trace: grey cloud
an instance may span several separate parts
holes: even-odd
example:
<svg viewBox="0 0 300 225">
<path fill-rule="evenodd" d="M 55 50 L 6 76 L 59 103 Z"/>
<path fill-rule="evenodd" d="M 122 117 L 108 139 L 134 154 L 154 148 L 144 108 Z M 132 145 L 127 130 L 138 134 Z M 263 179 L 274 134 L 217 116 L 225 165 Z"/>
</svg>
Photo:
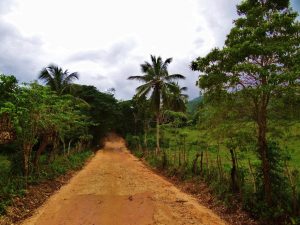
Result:
<svg viewBox="0 0 300 225">
<path fill-rule="evenodd" d="M 116 98 L 125 100 L 131 98 L 135 93 L 136 89 L 141 83 L 137 81 L 127 79 L 129 76 L 141 74 L 140 68 L 140 64 L 145 61 L 149 61 L 149 56 L 143 56 L 137 57 L 129 55 L 127 59 L 119 63 L 119 65 L 104 69 L 99 74 L 96 70 L 93 74 L 92 71 L 79 71 L 80 75 L 80 83 L 89 85 L 93 85 L 97 87 L 100 91 L 104 91 L 110 88 L 115 88 L 116 92 L 115 93 Z M 179 85 L 188 87 L 187 93 L 191 99 L 199 96 L 199 88 L 195 85 L 198 78 L 198 72 L 194 72 L 189 68 L 191 61 L 197 56 L 192 56 L 188 58 L 174 58 L 173 62 L 170 64 L 169 71 L 170 74 L 179 73 L 186 76 L 186 80 L 179 81 Z"/>
<path fill-rule="evenodd" d="M 127 40 L 129 41 L 125 41 L 116 43 L 109 48 L 107 49 L 92 50 L 80 52 L 76 53 L 69 57 L 68 61 L 70 62 L 85 61 L 90 61 L 98 63 L 101 63 L 107 66 L 115 65 L 120 62 L 124 60 L 132 50 L 136 47 L 136 43 L 132 40 Z"/>
<path fill-rule="evenodd" d="M 127 80 L 128 77 L 134 75 L 140 75 L 140 64 L 143 60 L 141 62 L 137 61 L 133 61 L 129 63 L 123 63 L 119 66 L 117 70 L 108 72 L 106 80 L 102 80 L 95 84 L 97 88 L 103 91 L 108 88 L 112 87 L 116 89 L 116 93 L 115 94 L 118 99 L 130 99 L 134 95 L 137 86 L 142 85 L 139 81 Z M 198 73 L 190 70 L 189 65 L 193 58 L 181 58 L 183 59 L 174 58 L 174 61 L 170 64 L 169 73 L 179 73 L 186 76 L 186 80 L 180 81 L 179 85 L 188 87 L 187 93 L 190 99 L 192 99 L 199 96 L 199 88 L 195 85 L 198 77 Z"/>
<path fill-rule="evenodd" d="M 133 63 L 128 63 L 121 65 L 118 71 L 115 71 L 108 74 L 109 76 L 113 81 L 113 86 L 116 90 L 115 94 L 118 99 L 122 99 L 125 100 L 130 98 L 135 94 L 135 90 L 137 86 L 141 84 L 139 82 L 126 79 L 130 76 L 140 74 L 140 68 L 138 63 L 136 63 L 136 64 L 132 62 Z"/>
<path fill-rule="evenodd" d="M 228 1 L 222 0 L 216 0 L 212 1 L 200 0 L 199 3 L 199 14 L 205 18 L 207 24 L 212 31 L 215 38 L 216 43 L 219 47 L 223 45 L 226 37 L 230 30 L 233 25 L 233 21 L 237 16 L 236 10 L 236 5 L 241 1 L 239 0 Z M 200 35 L 203 30 L 203 25 L 200 24 L 200 27 L 198 27 L 197 31 Z"/>
<path fill-rule="evenodd" d="M 15 3 L 15 0 L 1 0 L 0 3 L 0 12 L 1 14 L 5 14 L 9 12 L 13 7 Z"/>
<path fill-rule="evenodd" d="M 116 98 L 125 100 L 129 99 L 133 96 L 135 92 L 135 88 L 140 84 L 135 81 L 130 81 L 126 79 L 130 76 L 138 74 L 139 70 L 139 65 L 134 63 L 125 63 L 119 66 L 117 70 L 111 70 L 106 72 L 105 76 L 98 74 L 92 75 L 91 73 L 84 71 L 80 71 L 80 84 L 92 85 L 96 87 L 101 91 L 105 91 L 111 88 L 115 88 L 116 92 L 115 93 Z"/>
<path fill-rule="evenodd" d="M 194 41 L 195 47 L 201 47 L 205 42 L 206 41 L 202 38 L 198 38 Z"/>
<path fill-rule="evenodd" d="M 207 24 L 213 32 L 217 47 L 223 46 L 225 40 L 227 35 L 232 27 L 233 27 L 233 23 L 234 19 L 238 18 L 236 10 L 236 5 L 242 1 L 240 0 L 230 0 L 232 1 L 224 0 L 216 0 L 212 1 L 198 0 L 199 14 L 204 16 Z M 300 12 L 300 0 L 291 0 L 291 5 L 296 11 Z M 201 35 L 203 31 L 203 25 L 200 25 L 196 31 Z M 199 42 L 195 41 L 195 46 L 199 48 Z M 203 42 L 202 45 L 206 45 Z"/>
<path fill-rule="evenodd" d="M 170 69 L 170 73 L 178 73 L 183 75 L 186 76 L 186 79 L 182 81 L 180 81 L 180 85 L 182 86 L 186 86 L 188 89 L 187 93 L 189 96 L 189 98 L 190 100 L 199 96 L 199 91 L 200 91 L 198 87 L 196 87 L 196 82 L 198 78 L 198 72 L 195 72 L 190 69 L 190 65 L 191 61 L 195 58 L 191 57 L 189 58 L 184 58 L 178 59 L 174 58 L 174 60 L 170 66 L 169 71 Z"/>
<path fill-rule="evenodd" d="M 1 73 L 8 74 L 12 74 L 16 76 L 18 80 L 23 81 L 29 81 L 35 79 L 39 70 L 41 66 L 41 49 L 42 43 L 39 39 L 35 38 L 28 38 L 21 35 L 16 28 L 9 24 L 4 22 L 5 21 L 0 21 L 0 34 L 1 32 L 0 41 L 0 69 Z"/>
<path fill-rule="evenodd" d="M 116 97 L 120 99 L 129 99 L 135 94 L 135 90 L 137 86 L 141 85 L 141 83 L 137 81 L 127 80 L 128 77 L 134 75 L 140 75 L 140 65 L 143 61 L 142 59 L 141 62 L 137 61 L 132 61 L 131 63 L 123 64 L 118 70 L 108 74 L 110 79 L 112 79 L 114 83 L 114 87 L 116 90 Z M 179 82 L 180 85 L 188 87 L 187 93 L 189 96 L 189 100 L 199 96 L 199 88 L 195 85 L 198 77 L 198 73 L 192 71 L 189 67 L 193 57 L 189 58 L 174 58 L 173 62 L 170 64 L 169 71 L 170 74 L 177 73 L 184 75 L 186 79 Z M 149 61 L 146 56 L 146 61 Z"/>
</svg>

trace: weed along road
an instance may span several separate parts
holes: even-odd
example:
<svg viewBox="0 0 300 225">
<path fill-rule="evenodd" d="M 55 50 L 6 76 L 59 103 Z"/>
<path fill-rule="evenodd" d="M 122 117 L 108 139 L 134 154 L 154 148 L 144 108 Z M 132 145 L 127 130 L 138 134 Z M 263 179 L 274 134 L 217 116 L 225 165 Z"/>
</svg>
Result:
<svg viewBox="0 0 300 225">
<path fill-rule="evenodd" d="M 107 140 L 103 150 L 97 152 L 96 156 L 75 176 L 71 179 L 69 183 L 63 187 L 55 194 L 40 208 L 36 212 L 33 216 L 22 223 L 24 225 L 149 225 L 153 224 L 168 225 L 186 224 L 205 225 L 222 225 L 227 224 L 210 210 L 198 204 L 196 200 L 179 190 L 170 183 L 151 171 L 141 162 L 127 151 L 122 139 L 115 137 Z"/>
</svg>

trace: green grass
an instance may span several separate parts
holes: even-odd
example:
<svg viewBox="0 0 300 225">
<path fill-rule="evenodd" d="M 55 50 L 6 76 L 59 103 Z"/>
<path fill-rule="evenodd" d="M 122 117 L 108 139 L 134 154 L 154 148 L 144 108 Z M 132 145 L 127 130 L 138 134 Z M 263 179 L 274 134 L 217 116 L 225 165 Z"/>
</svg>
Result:
<svg viewBox="0 0 300 225">
<path fill-rule="evenodd" d="M 188 149 L 191 151 L 191 157 L 194 157 L 195 154 L 202 150 L 196 145 L 197 141 L 199 140 L 203 140 L 207 141 L 209 145 L 213 146 L 217 146 L 217 141 L 207 136 L 205 130 L 199 130 L 195 128 L 187 127 L 177 129 L 178 133 L 176 137 L 174 129 L 166 126 L 162 128 L 162 138 L 165 138 L 169 140 L 171 149 L 177 147 L 176 142 L 179 138 L 181 134 L 186 136 L 186 141 Z M 291 135 L 285 143 L 281 143 L 281 147 L 284 151 L 286 148 L 291 159 L 288 164 L 293 168 L 300 168 L 300 123 L 294 125 L 291 129 Z M 248 157 L 252 163 L 256 165 L 260 162 L 256 155 L 256 153 L 252 152 L 244 152 L 238 151 L 238 156 L 240 160 L 241 165 L 248 165 Z M 228 165 L 228 161 L 230 161 L 230 153 L 221 143 L 220 148 L 220 156 L 224 159 L 224 163 Z M 211 155 L 215 160 L 217 156 L 216 151 L 210 151 Z M 195 145 L 191 145 L 191 143 L 195 144 Z"/>
<path fill-rule="evenodd" d="M 242 197 L 241 202 L 245 208 L 254 215 L 262 219 L 274 215 L 274 213 L 287 216 L 291 215 L 292 187 L 287 177 L 286 168 L 284 167 L 284 172 L 279 175 L 275 180 L 283 178 L 280 181 L 283 185 L 279 192 L 275 192 L 281 205 L 273 208 L 266 208 L 263 198 L 260 197 L 261 186 L 258 186 L 260 181 L 259 176 L 261 162 L 256 152 L 253 150 L 244 151 L 237 149 L 238 167 L 238 179 L 241 195 L 234 195 L 231 188 L 231 158 L 230 153 L 224 144 L 220 143 L 219 147 L 216 140 L 206 134 L 209 132 L 191 127 L 173 128 L 167 125 L 161 125 L 161 148 L 163 153 L 165 152 L 166 157 L 162 154 L 156 155 L 153 149 L 155 149 L 155 129 L 153 128 L 148 136 L 148 152 L 137 151 L 136 143 L 139 139 L 143 146 L 142 138 L 136 136 L 128 137 L 127 141 L 130 147 L 138 157 L 144 157 L 152 167 L 165 170 L 171 177 L 176 176 L 182 179 L 198 178 L 206 181 L 219 199 L 225 202 L 231 204 L 233 199 Z M 297 192 L 299 196 L 300 184 L 299 170 L 300 166 L 300 123 L 293 125 L 289 131 L 285 133 L 285 138 L 273 138 L 272 140 L 279 144 L 281 150 L 284 154 L 290 156 L 288 163 L 290 172 L 298 171 L 298 177 L 295 176 L 295 181 L 297 185 Z M 193 174 L 192 169 L 192 165 L 196 155 L 203 150 L 208 153 L 209 163 L 209 168 L 207 169 L 206 157 L 204 153 L 203 166 L 204 171 L 200 177 L 199 170 L 200 158 L 197 163 L 198 169 L 197 175 Z M 187 165 L 179 164 L 179 153 L 185 147 L 187 154 Z M 221 171 L 216 162 L 219 154 L 222 164 Z M 205 141 L 209 146 L 208 148 L 201 146 L 198 141 Z M 162 159 L 167 158 L 167 163 Z M 249 160 L 252 169 L 250 171 Z M 271 133 L 269 137 L 271 139 Z"/>
<path fill-rule="evenodd" d="M 181 143 L 179 139 L 183 139 L 183 135 L 185 138 L 186 147 L 188 158 L 188 168 L 192 168 L 192 163 L 197 153 L 204 149 L 197 144 L 198 140 L 206 141 L 210 146 L 207 151 L 211 164 L 216 164 L 218 154 L 217 147 L 217 141 L 208 136 L 206 130 L 198 130 L 197 128 L 189 127 L 177 128 L 175 129 L 164 124 L 161 128 L 162 148 L 166 150 L 169 161 L 171 167 L 179 167 L 178 158 L 178 154 Z M 290 160 L 288 163 L 290 171 L 299 170 L 300 166 L 300 140 L 297 136 L 300 132 L 300 123 L 293 125 L 290 131 L 290 135 L 286 140 L 288 141 L 277 140 L 280 144 L 282 151 L 287 151 L 290 156 Z M 260 166 L 261 162 L 258 157 L 256 152 L 252 151 L 243 151 L 237 150 L 238 165 L 240 170 L 242 171 L 245 177 L 245 182 L 248 182 L 252 186 L 253 181 L 250 169 L 249 160 L 253 171 L 255 173 L 255 168 Z M 224 145 L 220 144 L 220 149 L 219 154 L 221 159 L 223 172 L 229 179 L 231 167 L 231 158 L 229 150 Z M 149 136 L 151 144 L 150 148 L 155 148 L 155 130 L 154 128 Z M 150 164 L 154 165 L 158 162 L 154 159 L 150 159 Z M 300 179 L 296 178 L 297 185 L 300 189 Z M 204 160 L 203 164 L 206 165 L 206 161 Z M 174 163 L 174 154 L 176 158 Z M 192 177 L 192 174 L 187 175 Z M 199 159 L 198 164 L 199 166 Z"/>
</svg>

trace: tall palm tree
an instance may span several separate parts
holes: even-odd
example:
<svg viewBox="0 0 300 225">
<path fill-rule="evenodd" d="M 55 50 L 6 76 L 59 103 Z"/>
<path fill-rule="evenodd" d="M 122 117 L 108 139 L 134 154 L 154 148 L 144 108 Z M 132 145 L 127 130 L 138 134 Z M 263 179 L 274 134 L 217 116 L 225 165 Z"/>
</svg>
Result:
<svg viewBox="0 0 300 225">
<path fill-rule="evenodd" d="M 70 74 L 68 70 L 64 70 L 56 65 L 52 64 L 50 64 L 50 65 L 44 68 L 40 73 L 38 79 L 39 79 L 43 80 L 46 84 L 50 86 L 52 90 L 57 92 L 58 96 L 66 92 L 66 89 L 69 88 L 72 81 L 79 78 L 79 74 L 77 72 L 71 73 Z"/>
<path fill-rule="evenodd" d="M 141 66 L 141 70 L 144 75 L 135 76 L 131 76 L 127 79 L 132 80 L 137 80 L 145 83 L 135 89 L 139 98 L 147 96 L 150 94 L 150 99 L 151 105 L 155 113 L 156 117 L 156 139 L 157 151 L 160 152 L 160 143 L 159 145 L 160 134 L 159 130 L 162 106 L 165 104 L 166 105 L 169 100 L 169 93 L 176 89 L 176 85 L 173 81 L 180 79 L 186 79 L 183 75 L 179 74 L 175 74 L 169 75 L 168 70 L 168 65 L 172 62 L 172 58 L 168 58 L 164 62 L 161 57 L 156 57 L 151 54 L 151 63 L 145 61 Z"/>
</svg>

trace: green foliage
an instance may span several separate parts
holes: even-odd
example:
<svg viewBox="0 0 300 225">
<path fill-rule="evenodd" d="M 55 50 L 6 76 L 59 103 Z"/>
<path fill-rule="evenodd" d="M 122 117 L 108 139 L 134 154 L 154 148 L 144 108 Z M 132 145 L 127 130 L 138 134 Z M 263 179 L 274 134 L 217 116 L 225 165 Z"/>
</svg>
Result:
<svg viewBox="0 0 300 225">
<path fill-rule="evenodd" d="M 190 127 L 184 127 L 176 129 L 170 126 L 162 126 L 162 142 L 169 143 L 163 147 L 161 154 L 155 154 L 155 133 L 153 129 L 147 138 L 148 148 L 146 152 L 141 151 L 138 146 L 142 143 L 142 136 L 127 136 L 126 140 L 133 138 L 129 143 L 129 147 L 136 156 L 143 158 L 153 167 L 163 170 L 171 177 L 175 176 L 183 180 L 192 178 L 204 180 L 215 194 L 221 200 L 231 208 L 235 205 L 237 200 L 243 204 L 244 209 L 248 210 L 253 217 L 273 223 L 270 219 L 271 215 L 283 224 L 291 218 L 295 217 L 292 211 L 292 190 L 287 175 L 285 163 L 292 164 L 300 164 L 296 157 L 298 157 L 300 152 L 296 151 L 290 156 L 287 150 L 291 148 L 294 144 L 291 139 L 287 146 L 285 143 L 277 144 L 273 142 L 268 143 L 271 149 L 268 150 L 271 159 L 272 185 L 277 197 L 274 207 L 267 207 L 263 197 L 262 175 L 261 165 L 259 157 L 255 150 L 256 146 L 253 131 L 253 123 L 245 122 L 243 127 L 239 127 L 239 123 L 231 123 L 231 121 L 225 121 L 224 124 L 215 124 L 215 128 L 209 127 L 205 128 L 203 123 L 200 130 Z M 239 188 L 238 194 L 232 192 L 231 183 L 231 174 L 232 164 L 229 150 L 232 146 L 236 147 L 237 173 L 237 181 Z M 193 173 L 193 160 L 203 150 L 203 165 L 202 172 L 200 172 L 200 156 L 197 162 L 196 174 Z M 297 178 L 297 166 L 290 169 L 291 176 L 300 188 L 300 184 Z M 221 140 L 219 146 L 216 138 L 216 132 L 220 133 Z M 179 164 L 179 153 L 181 157 L 181 164 Z M 184 161 L 183 157 L 184 153 L 186 156 Z M 300 150 L 298 145 L 296 149 Z M 249 167 L 249 161 L 252 170 Z"/>
<path fill-rule="evenodd" d="M 90 124 L 87 116 L 81 113 L 81 110 L 85 108 L 86 106 L 71 96 L 63 95 L 65 96 L 58 96 L 48 88 L 37 84 L 38 83 L 33 83 L 29 84 L 25 84 L 14 93 L 14 98 L 10 101 L 6 101 L 0 109 L 0 116 L 4 113 L 8 114 L 14 127 L 16 134 L 16 142 L 20 151 L 23 153 L 23 169 L 25 177 L 29 175 L 30 157 L 34 145 L 38 143 L 39 135 L 46 133 L 57 133 L 62 140 L 67 136 L 73 135 L 73 137 L 78 137 L 87 132 L 85 128 Z"/>
<path fill-rule="evenodd" d="M 172 58 L 168 58 L 164 62 L 161 57 L 156 57 L 151 55 L 151 63 L 147 62 L 141 65 L 141 70 L 144 75 L 140 76 L 131 76 L 127 79 L 133 80 L 137 80 L 146 83 L 140 86 L 136 89 L 138 98 L 146 96 L 151 93 L 150 101 L 154 112 L 159 113 L 161 109 L 161 104 L 167 106 L 170 100 L 170 93 L 180 95 L 181 90 L 177 84 L 172 81 L 180 79 L 186 79 L 183 75 L 178 74 L 174 74 L 170 75 L 169 74 L 167 69 L 169 64 L 172 62 Z"/>
<path fill-rule="evenodd" d="M 125 101 L 120 101 L 118 104 L 120 111 L 121 116 L 118 118 L 118 122 L 115 126 L 115 128 L 118 132 L 119 133 L 124 136 L 129 133 L 134 134 L 138 132 L 142 132 L 143 128 L 141 118 L 137 118 L 140 116 L 137 111 L 141 112 L 141 108 L 135 108 L 135 106 L 133 100 L 129 100 Z"/>
<path fill-rule="evenodd" d="M 169 109 L 179 111 L 185 111 L 186 107 L 185 106 L 187 95 L 182 94 L 182 91 L 186 90 L 186 87 L 180 88 L 178 84 L 173 81 L 180 79 L 186 79 L 183 75 L 179 74 L 175 74 L 169 75 L 168 70 L 168 65 L 172 62 L 172 58 L 168 58 L 164 62 L 161 57 L 156 57 L 151 55 L 151 63 L 147 62 L 141 65 L 142 76 L 131 76 L 127 79 L 142 81 L 144 84 L 136 88 L 136 97 L 139 99 L 145 99 L 149 94 L 151 99 L 149 99 L 151 111 L 155 113 L 156 119 L 156 141 L 157 151 L 160 151 L 160 145 L 159 147 L 160 139 L 160 135 L 159 128 L 161 120 L 162 114 L 162 109 Z"/>
<path fill-rule="evenodd" d="M 80 152 L 71 154 L 68 156 L 62 156 L 58 157 L 48 166 L 42 166 L 41 171 L 42 176 L 39 177 L 39 179 L 52 179 L 60 175 L 66 174 L 68 171 L 72 170 L 76 170 L 81 168 L 89 157 L 91 156 L 92 152 L 90 151 L 82 151 Z"/>
<path fill-rule="evenodd" d="M 10 99 L 15 91 L 16 91 L 17 87 L 17 79 L 13 76 L 8 76 L 1 74 L 0 75 L 0 107 L 6 101 Z"/>
<path fill-rule="evenodd" d="M 198 109 L 200 105 L 203 100 L 203 98 L 204 97 L 200 96 L 198 97 L 197 97 L 189 101 L 188 100 L 187 107 L 187 113 L 191 114 L 192 115 L 193 115 L 198 112 Z"/>
<path fill-rule="evenodd" d="M 184 126 L 187 121 L 187 116 L 186 114 L 182 112 L 178 112 L 169 110 L 165 110 L 167 111 L 164 111 L 164 119 L 165 123 L 170 123 L 175 127 L 180 127 Z"/>
<path fill-rule="evenodd" d="M 257 169 L 259 175 L 255 177 L 252 171 L 253 180 L 260 181 L 254 188 L 260 195 L 249 208 L 253 209 L 257 207 L 256 213 L 265 218 L 272 217 L 279 219 L 283 216 L 290 213 L 291 194 L 287 191 L 288 187 L 282 164 L 283 160 L 280 148 L 272 142 L 272 138 L 281 139 L 292 124 L 299 120 L 299 83 L 300 41 L 299 37 L 300 29 L 300 23 L 296 20 L 297 14 L 290 8 L 288 0 L 275 1 L 244 0 L 236 7 L 240 17 L 234 21 L 235 26 L 231 30 L 227 37 L 224 48 L 218 49 L 213 49 L 207 56 L 198 58 L 192 62 L 192 69 L 201 72 L 198 83 L 199 87 L 205 91 L 204 104 L 200 109 L 199 118 L 200 126 L 210 129 L 209 133 L 215 137 L 218 143 L 225 140 L 225 145 L 230 151 L 233 159 L 236 155 L 233 150 L 244 145 L 243 149 L 255 151 L 261 164 Z M 246 132 L 248 136 L 256 137 L 256 141 L 240 137 L 240 127 L 252 124 L 256 124 Z M 231 171 L 232 181 L 236 163 L 232 160 L 233 166 Z M 277 202 L 278 198 L 281 203 Z"/>
<path fill-rule="evenodd" d="M 35 175 L 31 175 L 28 180 L 31 185 L 37 184 L 46 180 L 50 179 L 54 179 L 59 176 L 65 174 L 70 171 L 80 169 L 84 164 L 88 158 L 92 155 L 92 151 L 83 151 L 79 152 L 75 152 L 67 156 L 59 155 L 52 163 L 48 164 L 45 156 L 41 159 L 42 163 L 40 166 L 40 173 Z M 23 176 L 15 174 L 14 169 L 15 164 L 11 162 L 9 158 L 0 155 L 0 214 L 4 213 L 7 206 L 10 205 L 13 197 L 20 196 L 24 195 L 27 184 Z"/>
<path fill-rule="evenodd" d="M 118 124 L 122 117 L 122 115 L 120 111 L 120 107 L 117 101 L 113 95 L 109 93 L 105 93 L 98 91 L 96 87 L 92 86 L 73 84 L 72 87 L 72 95 L 77 98 L 82 99 L 85 103 L 89 105 L 89 109 L 82 110 L 83 113 L 89 117 L 92 123 L 89 127 L 89 133 L 93 135 L 93 143 L 97 145 L 100 139 L 108 132 L 118 127 Z"/>
</svg>

